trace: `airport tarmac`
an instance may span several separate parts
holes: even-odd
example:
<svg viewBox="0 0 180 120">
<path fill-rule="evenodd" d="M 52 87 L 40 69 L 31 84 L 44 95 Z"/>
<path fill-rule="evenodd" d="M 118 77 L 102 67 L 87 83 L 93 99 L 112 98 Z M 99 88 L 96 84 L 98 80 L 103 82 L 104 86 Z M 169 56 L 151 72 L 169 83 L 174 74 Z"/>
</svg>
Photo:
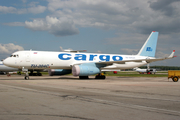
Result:
<svg viewBox="0 0 180 120">
<path fill-rule="evenodd" d="M 173 82 L 170 78 L 168 81 L 167 77 L 113 77 L 107 76 L 106 80 L 99 80 L 93 79 L 93 76 L 86 80 L 79 80 L 78 77 L 68 76 L 41 76 L 36 77 L 34 76 L 30 77 L 30 80 L 24 80 L 24 76 L 14 75 L 8 77 L 4 75 L 0 75 L 0 120 L 180 120 L 180 82 Z"/>
</svg>

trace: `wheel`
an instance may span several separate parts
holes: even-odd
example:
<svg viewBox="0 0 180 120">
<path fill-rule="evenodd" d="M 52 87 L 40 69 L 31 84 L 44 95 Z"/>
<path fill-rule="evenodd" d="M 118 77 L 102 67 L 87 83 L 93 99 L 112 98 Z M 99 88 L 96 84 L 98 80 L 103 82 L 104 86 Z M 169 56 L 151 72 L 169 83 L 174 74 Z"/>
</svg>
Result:
<svg viewBox="0 0 180 120">
<path fill-rule="evenodd" d="M 107 77 L 104 75 L 96 75 L 95 79 L 105 79 Z"/>
<path fill-rule="evenodd" d="M 89 77 L 87 76 L 79 76 L 79 79 L 89 79 Z"/>
<path fill-rule="evenodd" d="M 37 73 L 37 76 L 42 76 L 42 74 L 41 73 Z"/>
<path fill-rule="evenodd" d="M 104 75 L 100 77 L 102 78 L 100 79 L 106 79 L 106 76 Z"/>
<path fill-rule="evenodd" d="M 18 75 L 21 75 L 21 72 L 17 72 Z"/>
<path fill-rule="evenodd" d="M 33 73 L 32 76 L 37 76 L 37 73 Z"/>
<path fill-rule="evenodd" d="M 97 75 L 96 74 L 95 79 L 99 79 L 101 77 Z"/>
<path fill-rule="evenodd" d="M 28 80 L 29 78 L 29 76 L 25 76 L 25 80 Z"/>
<path fill-rule="evenodd" d="M 29 76 L 33 76 L 33 73 L 29 73 Z"/>
<path fill-rule="evenodd" d="M 171 79 L 175 82 L 178 82 L 178 79 L 180 79 L 176 76 Z"/>
</svg>

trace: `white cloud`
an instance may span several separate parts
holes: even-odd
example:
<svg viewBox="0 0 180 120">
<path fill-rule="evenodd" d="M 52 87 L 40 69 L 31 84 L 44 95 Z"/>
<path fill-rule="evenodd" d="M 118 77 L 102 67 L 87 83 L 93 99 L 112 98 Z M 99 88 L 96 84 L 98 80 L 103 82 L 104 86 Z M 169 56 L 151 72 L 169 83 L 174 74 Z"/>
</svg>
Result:
<svg viewBox="0 0 180 120">
<path fill-rule="evenodd" d="M 41 31 L 48 30 L 49 25 L 47 24 L 46 23 L 43 19 L 37 19 L 33 20 L 33 22 L 25 21 L 25 27 L 26 27 L 32 30 L 37 31 Z"/>
<path fill-rule="evenodd" d="M 64 1 L 56 0 L 48 0 L 49 4 L 48 5 L 48 10 L 52 12 L 52 14 L 56 17 L 61 17 L 61 16 L 73 19 L 74 23 L 79 26 L 82 27 L 96 27 L 104 29 L 122 29 L 130 32 L 134 32 L 137 30 L 142 33 L 146 34 L 154 30 L 159 31 L 161 31 L 161 33 L 167 33 L 170 29 L 172 33 L 173 32 L 179 33 L 180 29 L 176 24 L 180 24 L 180 11 L 179 13 L 180 8 L 178 7 L 180 4 L 179 0 L 174 0 L 169 2 L 169 0 L 156 0 L 150 0 L 152 1 L 146 0 L 134 0 L 136 1 L 128 0 L 98 0 L 94 1 L 90 0 L 62 0 Z M 174 17 L 170 17 L 163 13 L 168 13 L 169 16 L 169 14 Z M 164 4 L 169 9 L 165 9 L 167 8 L 163 6 L 160 4 Z M 170 12 L 167 11 L 169 10 Z"/>
<path fill-rule="evenodd" d="M 46 7 L 45 6 L 37 5 L 39 6 L 34 6 L 27 8 L 18 9 L 14 7 L 12 7 L 0 6 L 0 13 L 9 14 L 7 13 L 16 14 L 24 14 L 31 13 L 36 14 L 43 13 L 46 9 Z"/>
<path fill-rule="evenodd" d="M 28 12 L 31 13 L 36 14 L 43 13 L 46 9 L 46 7 L 44 6 L 38 5 L 38 6 L 27 8 Z"/>
<path fill-rule="evenodd" d="M 47 7 L 39 5 L 38 6 L 39 2 L 32 2 L 27 5 L 31 6 L 29 8 L 17 9 L 13 7 L 0 6 L 0 12 L 5 13 L 13 13 L 20 14 L 31 13 L 36 14 L 45 12 L 46 9 L 51 11 L 51 15 L 48 15 L 45 19 L 49 16 L 60 19 L 66 18 L 68 21 L 68 25 L 72 25 L 80 27 L 95 27 L 103 29 L 117 29 L 126 31 L 134 33 L 137 30 L 143 34 L 147 34 L 154 30 L 159 31 L 162 33 L 170 34 L 174 32 L 180 33 L 180 28 L 176 25 L 180 23 L 180 1 L 178 0 L 150 0 L 152 1 L 146 0 L 133 0 L 135 1 L 129 0 L 95 0 L 97 1 L 89 0 L 48 0 L 48 4 Z M 60 28 L 57 27 L 54 32 L 52 28 L 49 32 L 55 34 Z M 28 1 L 24 0 L 22 1 L 25 3 Z M 73 24 L 69 23 L 73 20 Z M 33 27 L 28 27 L 31 29 Z M 35 24 L 35 21 L 32 22 Z M 36 22 L 38 22 L 35 18 Z M 43 29 L 38 29 L 41 30 Z"/>
<path fill-rule="evenodd" d="M 17 9 L 13 7 L 0 6 L 0 12 L 3 13 L 16 13 L 14 12 L 18 10 Z"/>
<path fill-rule="evenodd" d="M 142 1 L 139 3 L 137 2 L 138 0 L 135 2 L 127 0 L 126 1 L 111 0 L 113 1 L 105 0 L 101 0 L 91 1 L 85 0 L 87 1 L 81 0 L 76 1 L 74 0 L 66 1 L 52 0 L 54 1 L 49 0 L 48 9 L 53 12 L 54 15 L 59 17 L 62 16 L 71 17 L 77 25 L 84 27 L 97 27 L 105 29 L 114 28 L 126 28 L 131 24 L 133 23 L 133 20 L 135 20 L 142 14 L 142 10 L 141 10 L 137 7 L 141 7 L 144 6 L 144 8 L 149 7 L 146 5 L 145 7 L 146 2 Z M 71 12 L 66 12 L 69 11 Z"/>
<path fill-rule="evenodd" d="M 0 53 L 11 54 L 13 52 L 23 50 L 25 49 L 23 47 L 18 45 L 14 45 L 13 43 L 8 43 L 10 44 L 0 44 Z"/>
<path fill-rule="evenodd" d="M 14 7 L 12 7 L 0 6 L 0 12 L 5 14 L 9 13 L 14 14 L 23 14 L 27 13 L 27 9 L 23 8 L 25 9 L 17 9 Z"/>
<path fill-rule="evenodd" d="M 45 12 L 46 9 L 51 11 L 51 15 L 46 16 L 46 18 L 36 19 L 32 21 L 25 21 L 26 27 L 32 30 L 48 30 L 48 32 L 57 36 L 62 36 L 66 34 L 61 34 L 65 29 L 65 33 L 70 32 L 67 35 L 77 34 L 78 29 L 74 26 L 83 27 L 94 27 L 104 29 L 111 29 L 122 30 L 133 33 L 137 33 L 137 29 L 140 34 L 150 34 L 148 33 L 154 30 L 159 31 L 162 33 L 170 34 L 174 32 L 180 33 L 180 28 L 176 25 L 180 23 L 180 7 L 179 9 L 180 2 L 177 0 L 170 1 L 166 0 L 150 0 L 152 1 L 146 0 L 134 0 L 136 1 L 128 0 L 98 0 L 94 1 L 90 0 L 48 0 L 48 4 L 47 7 L 39 5 L 38 6 L 39 2 L 32 2 L 28 4 L 31 7 L 22 9 L 18 9 L 11 7 L 0 6 L 0 12 L 5 13 L 17 13 L 15 14 L 31 13 L 36 14 Z M 67 24 L 67 27 L 62 26 Z M 49 16 L 50 21 L 47 20 Z M 174 17 L 168 17 L 172 15 Z M 55 24 L 51 22 L 56 22 Z M 163 4 L 164 6 L 160 5 Z"/>
<path fill-rule="evenodd" d="M 53 17 L 47 16 L 46 19 L 35 19 L 31 22 L 27 21 L 25 23 L 25 27 L 35 31 L 48 31 L 50 33 L 55 35 L 56 36 L 64 36 L 78 34 L 79 32 L 77 28 L 75 26 L 73 21 L 69 19 L 65 18 L 61 18 L 59 19 L 55 17 Z"/>
<path fill-rule="evenodd" d="M 27 21 L 24 23 L 26 28 L 36 31 L 47 31 L 52 34 L 58 36 L 62 36 L 78 34 L 79 30 L 75 27 L 81 28 L 82 27 L 94 27 L 104 29 L 112 29 L 122 34 L 115 38 L 111 38 L 109 43 L 121 44 L 134 43 L 138 40 L 140 40 L 138 43 L 140 43 L 147 38 L 141 34 L 145 34 L 146 37 L 152 30 L 158 31 L 162 34 L 180 33 L 180 27 L 177 25 L 180 24 L 180 1 L 176 0 L 169 1 L 169 0 L 135 0 L 134 1 L 130 0 L 95 0 L 97 1 L 89 0 L 48 0 L 48 4 L 47 7 L 39 5 L 38 6 L 39 2 L 32 2 L 29 4 L 29 8 L 23 9 L 18 9 L 11 7 L 5 7 L 0 9 L 0 12 L 4 11 L 4 13 L 30 13 L 36 14 L 37 13 L 41 13 L 47 10 L 51 12 L 46 18 L 36 18 L 32 21 Z M 14 26 L 18 26 L 17 21 L 8 25 Z M 24 25 L 19 23 L 19 27 L 20 26 Z M 129 34 L 123 34 L 124 32 Z M 145 38 L 141 40 L 142 37 Z M 174 39 L 171 41 L 175 41 Z M 160 5 L 163 4 L 164 6 Z"/>
</svg>

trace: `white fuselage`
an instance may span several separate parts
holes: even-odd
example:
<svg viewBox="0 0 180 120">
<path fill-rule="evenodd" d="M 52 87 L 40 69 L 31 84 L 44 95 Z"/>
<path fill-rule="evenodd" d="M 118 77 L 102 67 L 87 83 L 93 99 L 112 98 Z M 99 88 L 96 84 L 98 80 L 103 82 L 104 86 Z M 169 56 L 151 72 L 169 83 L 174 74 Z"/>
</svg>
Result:
<svg viewBox="0 0 180 120">
<path fill-rule="evenodd" d="M 146 72 L 156 73 L 157 72 L 156 69 L 136 69 L 134 70 L 140 73 L 148 73 Z"/>
<path fill-rule="evenodd" d="M 123 55 L 111 54 L 107 54 L 87 53 L 79 53 L 61 52 L 57 52 L 39 51 L 19 51 L 12 54 L 11 57 L 9 57 L 4 60 L 4 64 L 10 67 L 18 68 L 20 69 L 24 68 L 29 69 L 71 69 L 73 65 L 87 63 L 95 63 L 102 62 L 117 61 L 127 60 L 142 59 L 146 59 L 147 57 L 140 56 L 134 55 Z M 114 63 L 114 64 L 103 67 L 103 69 L 128 69 L 148 64 L 144 61 L 142 62 L 126 62 L 122 64 L 118 64 Z"/>
<path fill-rule="evenodd" d="M 0 71 L 3 72 L 10 72 L 19 71 L 19 69 L 17 68 L 9 67 L 4 65 L 2 61 L 0 61 Z"/>
</svg>

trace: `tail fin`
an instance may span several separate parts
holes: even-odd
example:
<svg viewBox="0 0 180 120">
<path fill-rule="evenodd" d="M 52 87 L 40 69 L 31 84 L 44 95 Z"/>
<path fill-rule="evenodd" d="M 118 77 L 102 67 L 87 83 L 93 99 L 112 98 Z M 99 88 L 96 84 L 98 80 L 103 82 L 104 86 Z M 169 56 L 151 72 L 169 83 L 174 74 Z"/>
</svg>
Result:
<svg viewBox="0 0 180 120">
<path fill-rule="evenodd" d="M 154 31 L 152 31 L 152 32 L 142 47 L 137 55 L 142 56 L 156 57 L 155 56 L 157 43 L 158 37 L 158 32 Z"/>
</svg>

